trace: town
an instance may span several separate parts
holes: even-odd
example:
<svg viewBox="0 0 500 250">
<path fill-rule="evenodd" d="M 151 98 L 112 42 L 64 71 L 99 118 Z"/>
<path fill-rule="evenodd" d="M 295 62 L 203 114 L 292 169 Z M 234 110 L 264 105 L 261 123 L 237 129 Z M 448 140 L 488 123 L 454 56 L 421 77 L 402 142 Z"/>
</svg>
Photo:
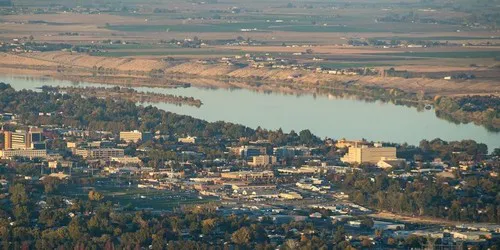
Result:
<svg viewBox="0 0 500 250">
<path fill-rule="evenodd" d="M 2 128 L 0 166 L 2 195 L 1 222 L 12 228 L 51 226 L 50 231 L 63 230 L 56 225 L 79 218 L 98 220 L 97 203 L 110 204 L 109 213 L 133 213 L 139 211 L 146 217 L 162 214 L 191 213 L 197 209 L 214 211 L 216 217 L 204 220 L 199 230 L 195 220 L 192 225 L 178 225 L 170 239 L 199 242 L 201 238 L 219 239 L 226 244 L 243 245 L 251 243 L 247 235 L 261 234 L 258 241 L 273 246 L 285 246 L 291 249 L 307 243 L 316 247 L 340 244 L 357 248 L 409 248 L 480 249 L 498 244 L 500 239 L 500 207 L 498 203 L 498 173 L 500 166 L 500 149 L 489 149 L 484 145 L 473 141 L 447 142 L 437 139 L 430 141 L 423 140 L 418 146 L 344 139 L 318 138 L 307 130 L 287 133 L 280 131 L 254 130 L 227 123 L 204 123 L 145 107 L 137 106 L 127 101 L 94 98 L 84 99 L 77 94 L 63 94 L 51 92 L 15 91 L 6 83 L 0 87 Z M 225 234 L 218 216 L 237 216 L 259 224 L 258 228 L 251 229 L 244 227 L 229 235 Z M 61 243 L 47 233 L 41 241 L 48 249 Z M 105 235 L 105 229 L 96 229 L 88 234 L 94 238 Z M 2 234 L 2 242 L 17 241 L 15 237 Z M 144 247 L 155 242 L 144 241 L 132 243 Z M 87 114 L 81 111 L 94 105 L 98 108 Z M 32 205 L 26 205 L 26 197 L 30 197 Z M 13 216 L 8 216 L 11 204 Z M 31 244 L 29 239 L 22 244 Z"/>
</svg>

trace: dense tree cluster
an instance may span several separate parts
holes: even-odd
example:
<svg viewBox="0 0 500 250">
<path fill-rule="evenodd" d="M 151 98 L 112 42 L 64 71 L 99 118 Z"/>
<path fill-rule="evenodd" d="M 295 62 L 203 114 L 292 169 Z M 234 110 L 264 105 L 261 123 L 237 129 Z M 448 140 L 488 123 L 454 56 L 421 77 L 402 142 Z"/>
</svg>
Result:
<svg viewBox="0 0 500 250">
<path fill-rule="evenodd" d="M 435 103 L 436 113 L 438 116 L 446 118 L 453 121 L 462 122 L 474 122 L 484 124 L 489 128 L 496 130 L 500 129 L 500 98 L 495 96 L 466 96 L 464 97 L 435 97 Z"/>
<path fill-rule="evenodd" d="M 341 189 L 348 190 L 354 202 L 377 209 L 402 214 L 423 216 L 424 215 L 458 221 L 493 222 L 500 223 L 500 183 L 498 177 L 484 176 L 472 176 L 459 179 L 443 179 L 427 176 L 409 177 L 405 179 L 400 178 L 396 179 L 390 177 L 385 173 L 374 175 L 358 172 L 339 179 L 331 178 Z"/>
<path fill-rule="evenodd" d="M 427 162 L 432 161 L 438 158 L 444 161 L 449 162 L 454 166 L 458 166 L 460 161 L 479 161 L 485 158 L 488 153 L 488 148 L 486 144 L 476 142 L 472 140 L 452 141 L 448 142 L 438 138 L 431 140 L 422 140 L 418 147 L 404 144 L 398 147 L 398 154 L 400 158 L 411 159 L 420 162 L 424 161 Z"/>
<path fill-rule="evenodd" d="M 3 200 L 0 210 L 0 243 L 4 249 L 18 249 L 22 248 L 37 249 L 105 249 L 138 249 L 151 247 L 153 249 L 212 249 L 217 246 L 217 250 L 227 244 L 237 246 L 241 249 L 275 249 L 276 246 L 271 244 L 266 230 L 285 235 L 291 240 L 296 241 L 298 246 L 309 246 L 315 248 L 325 247 L 328 243 L 315 236 L 299 236 L 292 233 L 287 233 L 292 228 L 314 230 L 314 225 L 307 223 L 295 223 L 279 225 L 274 224 L 268 219 L 261 221 L 244 216 L 231 215 L 223 216 L 217 212 L 216 207 L 210 204 L 202 206 L 188 207 L 178 211 L 159 215 L 144 211 L 132 212 L 119 210 L 110 202 L 100 202 L 104 197 L 97 192 L 91 190 L 88 200 L 68 200 L 64 197 L 41 192 L 38 185 L 20 182 L 16 182 L 9 190 L 10 201 Z M 41 202 L 33 202 L 42 198 Z"/>
</svg>

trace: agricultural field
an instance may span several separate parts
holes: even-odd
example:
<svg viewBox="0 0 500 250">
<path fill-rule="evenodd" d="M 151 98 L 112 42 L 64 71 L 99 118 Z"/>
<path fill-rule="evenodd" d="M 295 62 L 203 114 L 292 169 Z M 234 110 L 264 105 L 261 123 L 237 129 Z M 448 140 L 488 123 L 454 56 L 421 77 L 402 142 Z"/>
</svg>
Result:
<svg viewBox="0 0 500 250">
<path fill-rule="evenodd" d="M 500 36 L 498 32 L 500 6 L 497 1 L 453 1 L 381 0 L 376 3 L 366 0 L 344 1 L 268 1 L 212 0 L 208 1 L 160 0 L 90 1 L 56 0 L 14 0 L 10 8 L 1 8 L 3 14 L 0 20 L 0 41 L 7 43 L 15 40 L 38 44 L 38 48 L 44 44 L 61 44 L 72 48 L 62 52 L 58 51 L 13 53 L 20 58 L 15 65 L 16 72 L 22 71 L 22 62 L 29 61 L 31 69 L 39 67 L 47 72 L 47 65 L 71 66 L 88 71 L 100 66 L 108 71 L 118 70 L 129 77 L 137 74 L 142 78 L 153 70 L 168 72 L 189 61 L 202 60 L 213 63 L 225 58 L 243 58 L 247 55 L 263 58 L 278 59 L 306 67 L 317 67 L 343 69 L 358 69 L 369 68 L 380 72 L 393 68 L 397 70 L 410 70 L 409 74 L 436 77 L 462 74 L 475 76 L 467 81 L 483 86 L 491 85 L 500 75 L 498 68 L 500 64 Z M 265 79 L 273 75 L 280 75 L 280 80 L 287 79 L 287 71 L 278 74 L 271 70 L 260 69 L 250 74 L 254 77 Z M 250 67 L 252 63 L 240 60 L 227 70 L 222 70 L 217 75 L 237 69 L 245 72 L 250 71 L 239 68 Z M 371 76 L 365 80 L 375 85 L 383 85 L 390 80 Z M 204 71 L 188 70 L 189 74 L 198 74 L 203 78 Z M 3 63 L 3 67 L 13 67 L 13 62 Z M 305 76 L 302 81 L 313 81 Z M 329 81 L 330 77 L 316 79 Z M 442 88 L 441 84 L 430 89 Z M 247 74 L 234 73 L 239 77 Z M 216 65 L 213 69 L 223 69 Z"/>
</svg>

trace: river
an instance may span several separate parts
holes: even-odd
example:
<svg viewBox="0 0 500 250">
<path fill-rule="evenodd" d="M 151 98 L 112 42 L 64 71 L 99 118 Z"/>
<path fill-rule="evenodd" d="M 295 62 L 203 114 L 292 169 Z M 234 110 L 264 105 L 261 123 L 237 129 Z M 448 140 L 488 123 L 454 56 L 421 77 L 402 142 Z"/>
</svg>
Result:
<svg viewBox="0 0 500 250">
<path fill-rule="evenodd" d="M 379 102 L 367 102 L 351 98 L 305 95 L 290 95 L 279 93 L 263 93 L 242 89 L 225 89 L 185 88 L 170 89 L 141 87 L 136 87 L 135 90 L 163 93 L 193 97 L 202 101 L 203 105 L 199 108 L 184 105 L 178 106 L 171 104 L 152 104 L 162 109 L 176 113 L 188 115 L 210 121 L 224 121 L 242 124 L 253 128 L 260 127 L 268 129 L 276 129 L 281 128 L 285 131 L 309 129 L 315 134 L 322 137 L 357 139 L 363 138 L 374 141 L 396 142 L 417 145 L 423 139 L 431 140 L 435 138 L 440 138 L 447 141 L 469 139 L 485 143 L 490 151 L 495 148 L 500 148 L 500 133 L 488 131 L 486 128 L 472 124 L 455 124 L 437 117 L 433 110 L 418 111 L 414 108 Z M 111 86 L 106 85 L 87 83 L 75 83 L 47 78 L 8 76 L 0 76 L 0 81 L 9 83 L 16 89 L 35 89 L 44 85 L 61 86 Z"/>
</svg>

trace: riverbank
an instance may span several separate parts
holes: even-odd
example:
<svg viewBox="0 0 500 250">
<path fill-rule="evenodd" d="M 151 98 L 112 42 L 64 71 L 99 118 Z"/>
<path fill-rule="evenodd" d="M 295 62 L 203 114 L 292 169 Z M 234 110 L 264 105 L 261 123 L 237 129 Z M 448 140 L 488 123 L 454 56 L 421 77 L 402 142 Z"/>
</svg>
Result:
<svg viewBox="0 0 500 250">
<path fill-rule="evenodd" d="M 131 87 L 137 87 L 142 86 L 168 88 L 183 86 L 191 86 L 213 88 L 241 88 L 261 92 L 277 92 L 300 95 L 300 94 L 341 95 L 345 94 L 357 96 L 361 99 L 370 101 L 379 100 L 396 104 L 410 106 L 420 109 L 440 105 L 436 101 L 438 96 L 445 96 L 449 98 L 462 98 L 468 95 L 495 95 L 500 93 L 500 85 L 491 82 L 465 81 L 449 81 L 441 79 L 434 79 L 414 78 L 408 79 L 397 77 L 331 75 L 304 70 L 255 68 L 251 67 L 240 67 L 217 63 L 208 65 L 204 63 L 192 61 L 171 62 L 149 59 L 117 58 L 103 58 L 80 54 L 75 55 L 67 53 L 58 52 L 56 53 L 40 53 L 40 55 L 21 55 L 1 54 L 5 58 L 16 59 L 16 64 L 1 64 L 3 72 L 10 71 L 15 74 L 32 75 L 33 73 L 64 80 L 110 84 Z M 493 111 L 487 114 L 451 111 L 447 109 L 441 108 L 436 113 L 439 117 L 453 122 L 466 123 L 472 122 L 483 126 L 492 131 L 500 130 L 499 108 L 493 107 Z"/>
</svg>

